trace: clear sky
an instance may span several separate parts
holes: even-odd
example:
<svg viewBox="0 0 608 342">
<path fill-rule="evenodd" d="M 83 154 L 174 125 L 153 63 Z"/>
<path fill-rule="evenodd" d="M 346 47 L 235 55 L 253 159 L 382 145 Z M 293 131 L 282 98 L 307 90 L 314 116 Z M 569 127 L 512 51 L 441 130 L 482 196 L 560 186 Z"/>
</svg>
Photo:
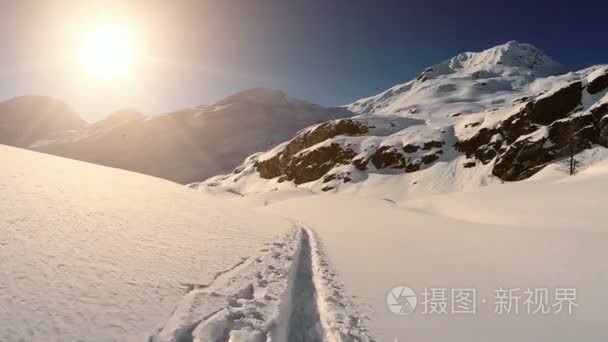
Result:
<svg viewBox="0 0 608 342">
<path fill-rule="evenodd" d="M 292 96 L 325 105 L 341 105 L 362 97 L 373 95 L 393 85 L 408 81 L 426 67 L 464 51 L 477 51 L 513 40 L 530 43 L 543 50 L 554 59 L 572 69 L 608 62 L 607 27 L 608 1 L 545 1 L 413 0 L 391 1 L 329 0 L 178 0 L 174 1 L 156 0 L 119 1 L 105 0 L 1 0 L 0 5 L 0 99 L 26 94 L 38 94 L 58 97 L 69 103 L 88 120 L 98 119 L 115 110 L 133 107 L 149 114 L 210 103 L 242 89 L 259 86 L 281 89 Z M 137 32 L 132 39 L 137 47 L 131 57 L 137 60 L 128 67 L 128 77 L 107 77 L 102 80 L 87 74 L 78 50 L 99 18 L 119 17 L 127 33 Z"/>
</svg>

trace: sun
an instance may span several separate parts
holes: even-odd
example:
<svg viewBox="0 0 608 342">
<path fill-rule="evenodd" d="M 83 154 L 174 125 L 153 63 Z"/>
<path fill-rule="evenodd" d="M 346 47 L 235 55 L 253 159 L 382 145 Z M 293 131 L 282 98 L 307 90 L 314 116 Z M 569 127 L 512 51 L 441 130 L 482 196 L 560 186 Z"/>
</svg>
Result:
<svg viewBox="0 0 608 342">
<path fill-rule="evenodd" d="M 141 57 L 140 44 L 135 28 L 126 21 L 111 17 L 109 18 L 101 18 L 93 22 L 88 24 L 80 29 L 79 42 L 77 45 L 77 60 L 85 74 L 97 81 L 110 80 L 114 81 L 130 77 L 136 68 Z"/>
</svg>

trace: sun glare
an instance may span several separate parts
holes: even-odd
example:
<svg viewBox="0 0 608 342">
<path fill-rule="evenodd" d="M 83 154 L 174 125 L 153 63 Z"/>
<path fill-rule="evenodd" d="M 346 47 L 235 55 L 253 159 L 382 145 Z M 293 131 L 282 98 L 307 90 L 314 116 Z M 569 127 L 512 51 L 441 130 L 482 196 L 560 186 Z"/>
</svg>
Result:
<svg viewBox="0 0 608 342">
<path fill-rule="evenodd" d="M 128 22 L 114 18 L 103 18 L 87 25 L 80 30 L 80 37 L 78 45 L 78 60 L 85 73 L 96 80 L 116 80 L 125 78 L 131 76 L 141 57 L 139 49 L 139 41 L 136 30 Z"/>
</svg>

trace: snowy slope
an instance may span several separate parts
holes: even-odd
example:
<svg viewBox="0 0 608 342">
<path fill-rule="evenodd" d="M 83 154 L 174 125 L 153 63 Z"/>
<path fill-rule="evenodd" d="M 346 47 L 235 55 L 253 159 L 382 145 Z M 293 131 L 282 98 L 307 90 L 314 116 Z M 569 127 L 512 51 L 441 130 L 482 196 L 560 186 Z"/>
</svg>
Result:
<svg viewBox="0 0 608 342">
<path fill-rule="evenodd" d="M 323 121 L 350 116 L 350 112 L 343 108 L 327 108 L 291 98 L 279 91 L 260 88 L 255 88 L 235 94 L 214 104 L 149 117 L 130 111 L 115 113 L 103 120 L 79 130 L 67 132 L 61 136 L 37 141 L 29 147 L 34 150 L 147 174 L 182 183 L 187 183 L 204 179 L 213 175 L 227 172 L 238 165 L 244 158 L 252 153 L 265 150 L 289 138 L 300 129 Z"/>
<path fill-rule="evenodd" d="M 350 118 L 330 121 L 304 129 L 291 139 L 266 152 L 252 155 L 230 174 L 217 176 L 192 186 L 206 191 L 248 194 L 278 189 L 302 187 L 318 192 L 323 191 L 353 193 L 391 183 L 392 188 L 380 187 L 379 193 L 386 191 L 404 194 L 457 191 L 505 181 L 515 181 L 528 178 L 550 163 L 567 157 L 571 150 L 578 153 L 597 146 L 608 147 L 608 66 L 600 65 L 578 71 L 554 76 L 562 68 L 539 50 L 527 44 L 510 42 L 478 53 L 464 53 L 428 69 L 418 78 L 373 97 L 358 101 L 347 108 L 362 114 Z"/>
<path fill-rule="evenodd" d="M 268 259 L 275 250 L 272 244 L 294 233 L 290 222 L 241 209 L 223 207 L 177 184 L 147 176 L 0 145 L 0 158 L 3 162 L 0 172 L 0 341 L 143 341 L 165 326 L 167 320 L 189 291 L 216 283 L 222 273 L 255 257 Z M 278 304 L 268 300 L 258 303 L 257 318 L 270 326 L 278 313 Z M 280 293 L 287 285 L 287 277 L 274 277 L 267 291 Z M 216 301 L 207 303 L 206 309 L 229 307 L 227 297 L 233 293 L 215 296 Z M 264 276 L 241 277 L 238 286 L 245 287 L 256 279 L 265 280 Z M 283 260 L 274 263 L 275 267 L 290 267 L 290 262 Z"/>
<path fill-rule="evenodd" d="M 368 196 L 316 195 L 302 189 L 269 192 L 240 198 L 223 199 L 231 204 L 262 208 L 266 211 L 298 220 L 316 232 L 331 264 L 344 286 L 339 293 L 355 302 L 365 316 L 370 336 L 380 341 L 576 341 L 602 341 L 606 338 L 604 313 L 608 300 L 608 261 L 605 257 L 608 246 L 607 213 L 605 209 L 604 190 L 608 184 L 608 164 L 600 162 L 571 178 L 548 170 L 537 179 L 505 185 L 494 185 L 475 190 L 444 195 L 421 196 L 398 201 L 384 199 L 369 191 Z M 451 300 L 451 289 L 476 289 L 476 314 L 424 314 L 423 294 L 425 288 L 447 288 L 447 301 Z M 397 285 L 407 285 L 417 293 L 418 307 L 408 316 L 396 316 L 387 307 L 387 293 Z M 502 315 L 496 313 L 496 290 L 500 287 L 507 289 L 519 288 L 518 314 L 513 310 Z M 547 314 L 527 313 L 525 289 L 548 289 L 547 304 L 551 311 Z M 565 311 L 556 314 L 556 288 L 576 288 L 576 305 L 570 315 Z"/>
<path fill-rule="evenodd" d="M 340 296 L 341 286 L 314 232 L 295 220 L 279 215 L 265 213 L 254 207 L 220 201 L 171 182 L 143 175 L 0 145 L 0 157 L 7 162 L 0 171 L 0 341 L 93 341 L 208 342 L 233 341 L 304 341 L 309 340 L 369 342 L 364 320 L 350 299 Z"/>
</svg>

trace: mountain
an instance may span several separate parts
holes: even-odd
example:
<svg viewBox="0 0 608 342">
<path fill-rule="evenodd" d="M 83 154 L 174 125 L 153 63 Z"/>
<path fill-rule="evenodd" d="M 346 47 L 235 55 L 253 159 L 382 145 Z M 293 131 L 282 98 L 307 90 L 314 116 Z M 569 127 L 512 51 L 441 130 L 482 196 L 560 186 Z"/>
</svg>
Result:
<svg viewBox="0 0 608 342">
<path fill-rule="evenodd" d="M 228 171 L 237 166 L 248 154 L 265 150 L 290 137 L 299 130 L 310 125 L 332 119 L 354 115 L 344 108 L 326 108 L 288 97 L 283 92 L 261 88 L 257 88 L 241 92 L 210 105 L 153 116 L 145 116 L 130 110 L 113 113 L 105 119 L 77 130 L 66 132 L 57 138 L 41 140 L 29 146 L 34 150 L 151 175 L 181 183 L 188 183 Z"/>
<path fill-rule="evenodd" d="M 19 147 L 26 147 L 37 140 L 48 137 L 55 133 L 67 130 L 77 129 L 85 126 L 86 122 L 66 104 L 56 99 L 43 96 L 19 96 L 0 103 L 0 144 L 4 144 Z"/>
<path fill-rule="evenodd" d="M 379 193 L 403 195 L 412 192 L 443 192 L 477 187 L 494 182 L 514 181 L 528 178 L 550 163 L 597 146 L 608 146 L 608 66 L 596 66 L 579 71 L 559 74 L 564 69 L 539 50 L 528 44 L 508 43 L 477 53 L 467 52 L 427 69 L 415 79 L 372 97 L 359 100 L 346 107 L 360 115 L 350 118 L 330 121 L 304 129 L 291 139 L 266 152 L 252 155 L 231 174 L 218 176 L 192 186 L 208 190 L 226 190 L 243 194 L 297 186 L 319 191 L 357 192 L 365 189 Z"/>
<path fill-rule="evenodd" d="M 439 64 L 427 68 L 417 78 L 406 83 L 397 85 L 375 96 L 358 100 L 347 106 L 350 110 L 362 114 L 368 113 L 417 114 L 427 117 L 453 115 L 478 111 L 491 108 L 504 101 L 508 101 L 513 94 L 524 91 L 535 79 L 564 73 L 565 69 L 532 45 L 512 41 L 481 52 L 465 52 Z"/>
</svg>

